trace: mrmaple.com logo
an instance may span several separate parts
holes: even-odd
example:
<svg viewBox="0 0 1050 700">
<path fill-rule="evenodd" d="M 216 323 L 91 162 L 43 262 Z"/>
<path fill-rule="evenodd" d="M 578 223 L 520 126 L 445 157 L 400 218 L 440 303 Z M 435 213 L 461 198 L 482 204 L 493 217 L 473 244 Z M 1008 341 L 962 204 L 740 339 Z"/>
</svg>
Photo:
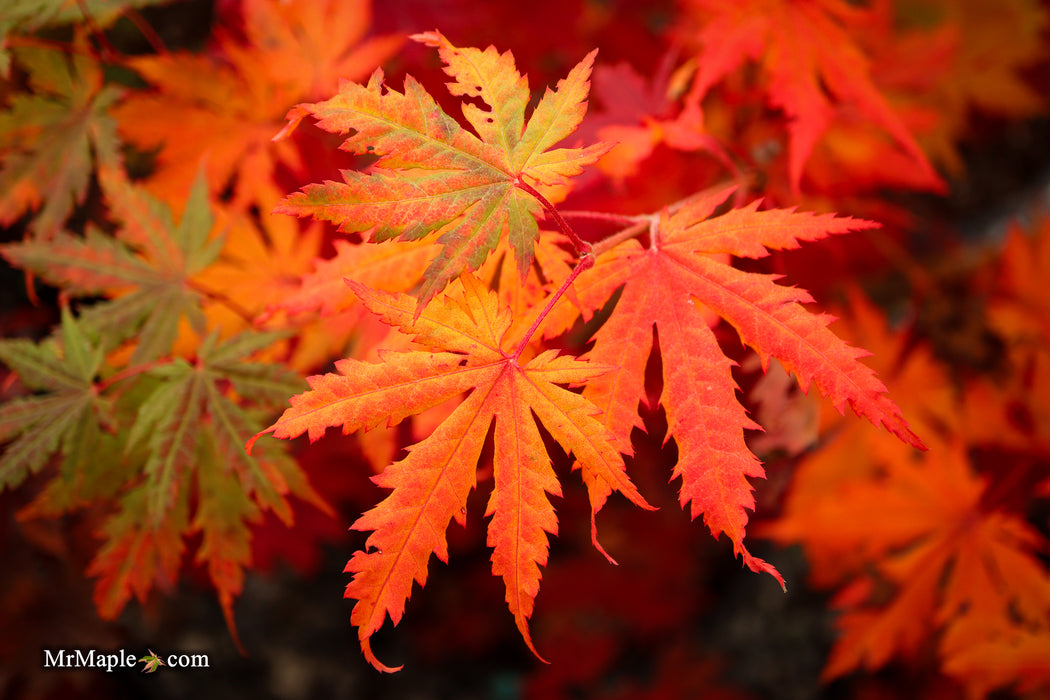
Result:
<svg viewBox="0 0 1050 700">
<path fill-rule="evenodd" d="M 170 654 L 165 657 L 158 656 L 151 648 L 147 654 L 140 657 L 126 650 L 102 651 L 93 649 L 59 650 L 44 650 L 43 652 L 43 668 L 48 669 L 73 669 L 94 668 L 111 672 L 115 669 L 134 668 L 140 663 L 144 664 L 141 672 L 152 673 L 162 666 L 177 668 L 210 668 L 208 654 Z"/>
</svg>

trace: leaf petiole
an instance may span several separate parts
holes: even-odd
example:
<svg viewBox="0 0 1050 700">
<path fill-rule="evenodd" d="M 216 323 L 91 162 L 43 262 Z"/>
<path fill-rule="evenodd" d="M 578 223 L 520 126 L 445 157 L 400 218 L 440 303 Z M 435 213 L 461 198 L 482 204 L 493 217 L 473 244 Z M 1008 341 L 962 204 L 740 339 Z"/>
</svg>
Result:
<svg viewBox="0 0 1050 700">
<path fill-rule="evenodd" d="M 514 185 L 536 198 L 544 207 L 563 233 L 571 240 L 576 249 L 576 253 L 581 259 L 592 251 L 592 245 L 582 239 L 565 220 L 557 208 L 537 190 L 526 182 L 520 176 Z"/>
<path fill-rule="evenodd" d="M 250 326 L 255 324 L 255 316 L 248 310 L 227 295 L 209 288 L 192 279 L 187 279 L 185 283 L 187 287 L 200 294 L 226 307 Z"/>
<path fill-rule="evenodd" d="M 172 358 L 162 358 L 156 360 L 127 367 L 117 372 L 111 376 L 94 384 L 96 394 L 100 394 L 115 384 L 134 376 L 148 372 L 158 367 L 171 364 Z"/>
<path fill-rule="evenodd" d="M 592 267 L 595 263 L 595 256 L 589 252 L 582 255 L 570 274 L 548 301 L 546 305 L 523 336 L 518 346 L 511 357 L 517 360 L 539 327 L 558 301 L 582 272 Z"/>
<path fill-rule="evenodd" d="M 641 221 L 646 218 L 646 215 L 630 215 L 606 212 L 583 210 L 570 210 L 560 212 L 563 217 L 568 218 L 588 219 L 613 222 L 625 224 L 632 224 Z"/>
</svg>

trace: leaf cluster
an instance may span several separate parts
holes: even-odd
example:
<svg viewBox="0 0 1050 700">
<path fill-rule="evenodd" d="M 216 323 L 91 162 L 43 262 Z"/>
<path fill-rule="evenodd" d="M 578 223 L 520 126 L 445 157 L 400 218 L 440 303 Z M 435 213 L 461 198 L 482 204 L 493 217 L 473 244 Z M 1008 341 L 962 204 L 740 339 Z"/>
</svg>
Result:
<svg viewBox="0 0 1050 700">
<path fill-rule="evenodd" d="M 307 472 L 309 445 L 332 428 L 351 436 L 385 496 L 351 522 L 364 543 L 345 565 L 354 626 L 366 661 L 388 673 L 371 646 L 387 620 L 399 624 L 416 584 L 427 585 L 432 555 L 448 563 L 450 522 L 467 523 L 471 493 L 484 493 L 491 566 L 523 642 L 539 659 L 545 638 L 530 632 L 550 548 L 578 475 L 586 495 L 591 543 L 610 563 L 625 555 L 624 537 L 599 539 L 599 515 L 611 501 L 648 511 L 672 499 L 718 538 L 725 534 L 743 565 L 787 587 L 776 563 L 752 555 L 749 524 L 766 457 L 790 452 L 799 465 L 778 517 L 758 526 L 765 537 L 806 546 L 816 587 L 840 589 L 841 629 L 825 677 L 936 651 L 942 671 L 978 697 L 1011 683 L 1038 688 L 1050 601 L 1042 534 L 1024 518 L 1025 489 L 1045 497 L 1046 333 L 1041 287 L 1047 238 L 1012 237 L 1001 259 L 982 272 L 997 337 L 1009 338 L 1009 373 L 1001 384 L 961 377 L 954 392 L 914 327 L 908 340 L 853 289 L 843 324 L 816 309 L 814 287 L 835 286 L 876 258 L 891 258 L 911 276 L 916 302 L 938 290 L 901 251 L 906 213 L 886 188 L 942 193 L 976 105 L 1008 119 L 1029 116 L 1047 106 L 1017 75 L 1047 53 L 1022 28 L 1047 26 L 1045 9 L 1017 0 L 993 24 L 976 0 L 857 4 L 838 0 L 682 1 L 649 71 L 599 58 L 596 35 L 536 94 L 515 62 L 530 51 L 458 46 L 440 32 L 374 34 L 369 0 L 239 0 L 221 5 L 208 47 L 195 53 L 164 48 L 135 10 L 154 0 L 17 0 L 0 19 L 0 223 L 16 234 L 0 246 L 0 256 L 26 274 L 27 289 L 57 288 L 61 317 L 49 335 L 0 339 L 0 360 L 11 372 L 0 386 L 0 488 L 28 492 L 19 522 L 88 512 L 101 540 L 87 567 L 104 618 L 181 578 L 190 541 L 238 644 L 233 612 L 267 512 L 292 528 L 300 500 L 334 518 Z M 107 27 L 121 18 L 144 29 L 156 52 L 128 57 L 111 44 Z M 644 476 L 653 414 L 667 419 L 658 480 L 676 484 L 668 498 Z M 633 533 L 637 548 L 656 547 L 667 534 L 651 524 Z M 1012 51 L 980 51 L 995 31 L 1018 34 Z M 1010 450 L 1003 474 L 981 461 L 988 451 Z M 65 45 L 34 32 L 74 24 Z M 424 54 L 435 63 L 402 77 L 403 65 Z M 746 397 L 738 385 L 758 369 L 763 376 Z M 831 410 L 818 422 L 813 385 Z M 811 249 L 836 261 L 806 265 Z"/>
</svg>

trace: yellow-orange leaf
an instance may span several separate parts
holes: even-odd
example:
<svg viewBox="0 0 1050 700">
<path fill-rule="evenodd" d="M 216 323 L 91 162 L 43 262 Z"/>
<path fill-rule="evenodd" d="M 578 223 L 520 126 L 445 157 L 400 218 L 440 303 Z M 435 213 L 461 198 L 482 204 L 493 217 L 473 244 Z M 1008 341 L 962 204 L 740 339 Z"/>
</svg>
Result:
<svg viewBox="0 0 1050 700">
<path fill-rule="evenodd" d="M 299 105 L 289 113 L 288 133 L 307 115 L 313 115 L 322 129 L 343 134 L 354 131 L 340 147 L 353 153 L 379 155 L 370 173 L 344 171 L 342 181 L 310 185 L 286 199 L 277 211 L 336 222 L 343 231 L 371 232 L 371 241 L 414 240 L 439 232 L 443 248 L 428 269 L 419 295 L 424 304 L 464 271 L 476 271 L 505 234 L 515 253 L 520 277 L 524 278 L 533 260 L 533 250 L 539 231 L 536 221 L 541 212 L 539 201 L 517 184 L 562 185 L 605 152 L 606 145 L 550 150 L 574 131 L 584 116 L 594 51 L 584 58 L 554 90 L 548 90 L 526 121 L 524 112 L 530 97 L 527 81 L 516 70 L 510 53 L 455 47 L 436 31 L 412 37 L 438 48 L 448 74 L 456 79 L 448 85 L 453 95 L 480 99 L 488 109 L 464 102 L 463 113 L 476 135 L 445 113 L 414 77 L 406 77 L 403 94 L 383 85 L 383 71 L 377 70 L 365 86 L 345 81 L 335 97 L 320 103 Z"/>
<path fill-rule="evenodd" d="M 640 506 L 650 508 L 626 475 L 622 458 L 612 445 L 592 403 L 560 385 L 578 385 L 605 373 L 609 368 L 547 351 L 523 363 L 508 332 L 513 319 L 499 307 L 496 294 L 485 289 L 472 275 L 465 275 L 452 291 L 417 315 L 417 300 L 406 295 L 374 291 L 357 283 L 350 283 L 361 302 L 389 324 L 398 326 L 428 350 L 383 354 L 381 363 L 371 364 L 349 359 L 337 363 L 338 373 L 310 378 L 310 390 L 291 399 L 291 407 L 267 431 L 282 439 L 307 433 L 314 441 L 329 427 L 340 426 L 346 434 L 385 421 L 392 424 L 469 391 L 467 398 L 425 439 L 410 448 L 408 456 L 373 478 L 391 494 L 355 522 L 352 529 L 370 531 L 365 550 L 354 553 L 345 570 L 354 574 L 345 595 L 358 601 L 350 619 L 358 629 L 364 655 L 380 671 L 396 670 L 381 664 L 371 650 L 370 639 L 388 616 L 397 625 L 414 582 L 425 585 L 431 552 L 447 562 L 446 528 L 452 517 L 463 522 L 467 497 L 476 484 L 475 468 L 491 424 L 495 422 L 495 483 L 486 514 L 492 515 L 487 542 L 493 547 L 493 571 L 506 583 L 508 605 L 527 644 L 534 651 L 527 625 L 539 587 L 540 567 L 547 562 L 548 534 L 557 533 L 557 520 L 547 495 L 561 493 L 535 419 L 565 450 L 577 457 L 596 512 L 611 492 L 618 491 Z"/>
</svg>

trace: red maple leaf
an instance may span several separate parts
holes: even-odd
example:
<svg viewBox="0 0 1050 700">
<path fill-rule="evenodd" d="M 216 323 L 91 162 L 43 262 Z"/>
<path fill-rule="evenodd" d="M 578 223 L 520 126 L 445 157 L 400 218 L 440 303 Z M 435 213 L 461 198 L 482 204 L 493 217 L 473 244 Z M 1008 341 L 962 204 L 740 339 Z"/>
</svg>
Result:
<svg viewBox="0 0 1050 700">
<path fill-rule="evenodd" d="M 854 36 L 872 22 L 870 11 L 839 0 L 748 0 L 744 2 L 721 2 L 717 0 L 690 0 L 687 7 L 700 25 L 696 33 L 688 38 L 700 44 L 693 85 L 689 97 L 694 116 L 699 113 L 700 102 L 714 86 L 749 61 L 759 64 L 763 90 L 770 104 L 782 110 L 789 121 L 789 182 L 797 194 L 804 168 L 815 145 L 844 110 L 852 110 L 890 134 L 928 183 L 941 183 L 913 136 L 873 81 L 871 60 Z"/>
<path fill-rule="evenodd" d="M 624 288 L 613 312 L 596 335 L 590 359 L 619 368 L 588 383 L 584 393 L 604 411 L 603 422 L 617 438 L 620 451 L 631 453 L 630 434 L 633 427 L 643 428 L 637 405 L 645 400 L 645 370 L 656 326 L 663 367 L 663 390 L 659 401 L 667 410 L 669 433 L 678 442 L 679 460 L 672 473 L 683 480 L 680 497 L 683 507 L 691 502 L 693 518 L 701 514 L 715 535 L 725 531 L 749 568 L 770 573 L 784 583 L 772 565 L 751 556 L 743 544 L 748 509 L 755 507 L 748 478 L 764 476 L 764 470 L 744 443 L 744 429 L 759 429 L 736 399 L 730 361 L 720 349 L 708 320 L 720 317 L 733 326 L 744 343 L 759 354 L 764 370 L 772 356 L 795 375 L 805 391 L 813 381 L 841 413 L 848 404 L 859 414 L 916 447 L 922 447 L 870 368 L 857 361 L 868 353 L 848 345 L 826 329 L 833 317 L 807 312 L 801 304 L 813 301 L 806 291 L 775 284 L 775 276 L 739 271 L 726 263 L 728 254 L 759 259 L 771 250 L 796 248 L 800 242 L 875 226 L 872 222 L 784 210 L 758 211 L 758 203 L 707 219 L 734 191 L 730 189 L 695 200 L 675 213 L 650 217 L 649 247 L 632 239 L 599 256 L 599 262 L 574 283 L 580 302 L 588 313 L 601 308 L 620 286 Z M 560 321 L 574 315 L 565 303 Z"/>
</svg>

